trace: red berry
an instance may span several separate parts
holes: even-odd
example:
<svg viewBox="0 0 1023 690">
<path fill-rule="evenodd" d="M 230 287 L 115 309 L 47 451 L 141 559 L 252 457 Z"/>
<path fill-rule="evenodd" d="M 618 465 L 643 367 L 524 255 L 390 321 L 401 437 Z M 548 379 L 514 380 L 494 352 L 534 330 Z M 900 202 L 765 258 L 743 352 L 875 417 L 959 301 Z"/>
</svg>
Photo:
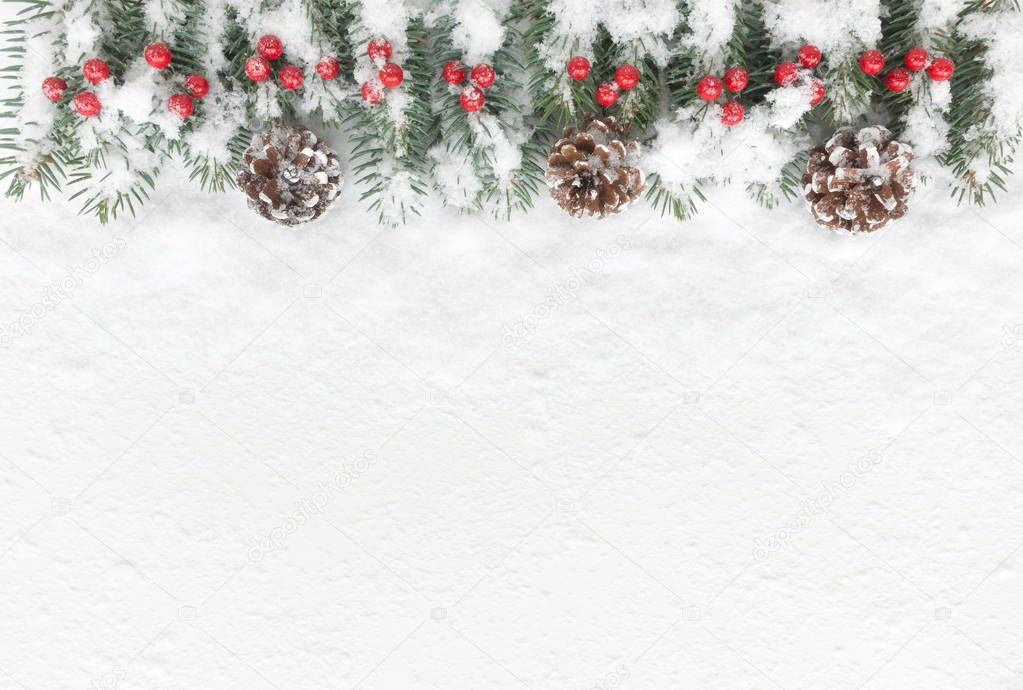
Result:
<svg viewBox="0 0 1023 690">
<path fill-rule="evenodd" d="M 403 72 L 400 66 L 394 63 L 387 63 L 379 70 L 378 77 L 381 83 L 388 88 L 394 88 L 400 85 L 403 80 Z"/>
<path fill-rule="evenodd" d="M 741 67 L 732 67 L 726 70 L 724 77 L 724 85 L 729 91 L 736 92 L 740 92 L 747 87 L 749 80 L 748 71 Z"/>
<path fill-rule="evenodd" d="M 363 100 L 371 104 L 377 104 L 380 102 L 382 94 L 382 87 L 380 83 L 374 80 L 368 80 L 361 85 L 361 95 Z"/>
<path fill-rule="evenodd" d="M 738 101 L 727 101 L 721 108 L 721 121 L 725 126 L 732 127 L 740 123 L 744 117 L 744 108 Z"/>
<path fill-rule="evenodd" d="M 209 85 L 207 80 L 201 74 L 193 73 L 186 76 L 184 83 L 185 88 L 192 97 L 199 98 L 205 97 L 209 90 Z"/>
<path fill-rule="evenodd" d="M 904 57 L 904 63 L 905 67 L 914 72 L 923 70 L 927 65 L 929 58 L 928 53 L 922 48 L 916 47 L 909 50 Z"/>
<path fill-rule="evenodd" d="M 821 61 L 821 51 L 817 46 L 810 44 L 804 44 L 799 50 L 799 54 L 798 55 L 800 63 L 807 68 L 815 68 Z"/>
<path fill-rule="evenodd" d="M 80 115 L 88 117 L 97 115 L 101 109 L 101 105 L 97 96 L 93 92 L 84 91 L 77 94 L 74 98 L 73 103 L 76 110 Z"/>
<path fill-rule="evenodd" d="M 331 80 L 336 78 L 340 72 L 340 66 L 338 61 L 332 56 L 326 56 L 317 61 L 316 70 L 320 77 L 325 80 Z"/>
<path fill-rule="evenodd" d="M 640 77 L 639 73 L 636 67 L 630 64 L 625 64 L 617 67 L 614 78 L 615 82 L 621 89 L 627 90 L 631 90 L 639 83 Z"/>
<path fill-rule="evenodd" d="M 944 57 L 938 57 L 933 60 L 927 71 L 928 76 L 935 81 L 945 81 L 951 78 L 954 72 L 954 64 L 952 60 Z"/>
<path fill-rule="evenodd" d="M 485 89 L 489 87 L 494 83 L 496 76 L 494 68 L 490 65 L 485 63 L 474 65 L 470 73 L 470 78 L 473 83 L 481 89 Z"/>
<path fill-rule="evenodd" d="M 824 99 L 826 92 L 826 88 L 823 82 L 815 78 L 811 83 L 810 89 L 811 93 L 810 104 L 815 105 L 819 103 Z"/>
<path fill-rule="evenodd" d="M 258 82 L 266 81 L 270 74 L 270 66 L 268 61 L 264 57 L 258 56 L 252 56 L 245 62 L 245 71 L 251 80 Z"/>
<path fill-rule="evenodd" d="M 86 80 L 92 83 L 100 83 L 109 77 L 109 69 L 106 63 L 102 60 L 98 58 L 93 58 L 85 61 L 82 70 L 84 76 Z"/>
<path fill-rule="evenodd" d="M 783 62 L 778 65 L 774 71 L 774 79 L 777 84 L 781 86 L 785 86 L 793 84 L 797 80 L 799 72 L 798 66 L 792 62 Z"/>
<path fill-rule="evenodd" d="M 367 55 L 373 60 L 387 61 L 392 56 L 392 49 L 391 45 L 387 39 L 380 37 L 376 37 L 369 41 L 367 48 Z"/>
<path fill-rule="evenodd" d="M 584 56 L 578 55 L 571 58 L 567 64 L 567 71 L 570 77 L 575 80 L 581 80 L 587 78 L 590 68 L 590 61 Z"/>
<path fill-rule="evenodd" d="M 168 100 L 168 110 L 185 120 L 192 115 L 194 111 L 194 102 L 191 96 L 181 93 L 173 93 Z"/>
<path fill-rule="evenodd" d="M 485 96 L 482 90 L 474 86 L 470 86 L 462 90 L 460 97 L 461 107 L 468 112 L 475 112 L 481 110 L 485 103 Z"/>
<path fill-rule="evenodd" d="M 301 69 L 294 65 L 288 65 L 282 67 L 278 75 L 281 85 L 286 89 L 293 90 L 302 86 L 304 80 L 304 76 Z"/>
<path fill-rule="evenodd" d="M 611 82 L 603 82 L 597 86 L 596 95 L 596 100 L 601 106 L 608 107 L 612 105 L 618 100 L 619 95 L 617 85 Z"/>
<path fill-rule="evenodd" d="M 711 101 L 721 95 L 723 87 L 721 79 L 713 75 L 705 75 L 699 80 L 696 88 L 698 95 L 702 100 Z"/>
<path fill-rule="evenodd" d="M 460 85 L 466 79 L 466 71 L 457 60 L 452 60 L 445 64 L 442 71 L 443 79 L 448 83 L 454 85 Z"/>
<path fill-rule="evenodd" d="M 53 101 L 60 101 L 67 86 L 66 82 L 58 77 L 52 76 L 43 80 L 42 85 L 42 90 L 47 99 Z"/>
<path fill-rule="evenodd" d="M 901 92 L 910 84 L 910 74 L 905 70 L 901 68 L 895 68 L 888 73 L 885 78 L 885 82 L 888 89 L 894 92 Z"/>
<path fill-rule="evenodd" d="M 268 60 L 274 60 L 280 57 L 284 51 L 284 47 L 282 42 L 276 35 L 270 34 L 266 34 L 259 38 L 257 44 L 257 50 L 260 55 Z"/>
<path fill-rule="evenodd" d="M 885 59 L 880 50 L 868 50 L 861 54 L 859 60 L 859 64 L 861 71 L 868 75 L 875 75 L 881 72 L 885 66 Z"/>
<path fill-rule="evenodd" d="M 144 57 L 148 64 L 157 69 L 164 69 L 170 64 L 172 56 L 170 49 L 163 43 L 155 42 L 148 45 L 144 51 Z"/>
</svg>

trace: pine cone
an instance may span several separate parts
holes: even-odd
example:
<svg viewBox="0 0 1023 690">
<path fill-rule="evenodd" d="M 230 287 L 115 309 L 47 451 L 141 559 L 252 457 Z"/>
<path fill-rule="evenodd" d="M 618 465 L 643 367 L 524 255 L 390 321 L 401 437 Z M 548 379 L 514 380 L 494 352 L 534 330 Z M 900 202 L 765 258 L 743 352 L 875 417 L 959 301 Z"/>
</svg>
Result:
<svg viewBox="0 0 1023 690">
<path fill-rule="evenodd" d="M 572 127 L 567 127 L 549 155 L 546 177 L 552 198 L 570 215 L 581 217 L 585 214 L 601 218 L 618 213 L 639 197 L 644 187 L 644 175 L 636 165 L 640 147 L 636 140 L 622 140 L 622 132 L 613 117 L 591 119 L 581 132 Z"/>
<path fill-rule="evenodd" d="M 907 201 L 914 188 L 913 173 L 910 165 L 914 154 L 909 146 L 893 141 L 891 132 L 882 126 L 872 126 L 855 131 L 851 129 L 841 129 L 823 146 L 816 147 L 811 153 L 807 168 L 802 178 L 804 194 L 814 218 L 818 224 L 839 231 L 854 233 L 876 231 L 904 215 L 908 209 Z"/>
<path fill-rule="evenodd" d="M 342 184 L 340 163 L 336 155 L 306 127 L 279 124 L 255 137 L 252 144 L 243 154 L 243 166 L 237 176 L 237 185 L 247 194 L 249 207 L 268 219 L 283 225 L 296 225 L 310 221 L 322 215 L 338 195 Z"/>
</svg>

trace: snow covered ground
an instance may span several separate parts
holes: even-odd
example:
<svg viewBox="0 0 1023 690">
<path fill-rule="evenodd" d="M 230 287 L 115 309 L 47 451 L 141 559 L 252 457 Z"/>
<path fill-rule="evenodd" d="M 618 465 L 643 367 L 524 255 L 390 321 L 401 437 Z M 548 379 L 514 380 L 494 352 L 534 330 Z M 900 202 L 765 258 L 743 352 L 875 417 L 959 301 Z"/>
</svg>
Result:
<svg viewBox="0 0 1023 690">
<path fill-rule="evenodd" d="M 957 209 L 938 192 L 921 192 L 908 219 L 876 236 L 842 238 L 814 228 L 800 206 L 767 213 L 737 195 L 718 194 L 690 224 L 659 218 L 643 205 L 604 223 L 567 220 L 546 198 L 532 214 L 507 224 L 435 211 L 401 230 L 381 230 L 348 190 L 322 221 L 296 231 L 281 230 L 248 212 L 240 195 L 204 196 L 184 182 L 165 181 L 141 218 L 102 226 L 63 207 L 1 203 L 0 231 L 0 690 L 94 688 L 126 690 L 396 688 L 670 689 L 677 688 L 1023 688 L 1023 231 L 1019 180 L 997 208 Z"/>
</svg>

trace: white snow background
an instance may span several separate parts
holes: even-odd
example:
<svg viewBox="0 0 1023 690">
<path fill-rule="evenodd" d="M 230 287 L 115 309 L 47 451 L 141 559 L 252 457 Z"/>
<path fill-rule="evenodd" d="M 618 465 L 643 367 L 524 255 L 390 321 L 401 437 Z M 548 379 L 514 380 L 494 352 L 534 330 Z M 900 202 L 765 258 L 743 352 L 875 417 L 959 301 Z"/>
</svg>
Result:
<svg viewBox="0 0 1023 690">
<path fill-rule="evenodd" d="M 171 166 L 140 216 L 102 226 L 66 205 L 0 204 L 0 690 L 95 688 L 124 690 L 526 688 L 545 690 L 1023 688 L 1023 234 L 1019 177 L 995 208 L 957 208 L 939 188 L 920 190 L 906 219 L 877 235 L 848 238 L 817 229 L 799 204 L 768 213 L 735 192 L 717 192 L 690 223 L 661 218 L 643 204 L 605 222 L 571 220 L 544 197 L 535 211 L 505 223 L 428 206 L 425 216 L 397 230 L 379 228 L 350 185 L 323 220 L 296 230 L 278 228 L 248 211 L 240 194 L 204 195 Z"/>
<path fill-rule="evenodd" d="M 843 237 L 815 228 L 800 205 L 768 213 L 737 194 L 715 194 L 694 221 L 682 225 L 640 205 L 606 222 L 574 221 L 543 197 L 534 212 L 506 223 L 435 209 L 403 229 L 380 229 L 349 188 L 323 220 L 291 232 L 250 213 L 239 193 L 206 196 L 170 170 L 140 217 L 103 226 L 60 205 L 2 202 L 0 209 L 0 382 L 0 688 L 237 689 L 429 688 L 640 689 L 693 688 L 1023 688 L 1023 244 L 1018 177 L 996 208 L 958 208 L 936 191 L 922 190 L 906 220 L 875 236 Z"/>
</svg>

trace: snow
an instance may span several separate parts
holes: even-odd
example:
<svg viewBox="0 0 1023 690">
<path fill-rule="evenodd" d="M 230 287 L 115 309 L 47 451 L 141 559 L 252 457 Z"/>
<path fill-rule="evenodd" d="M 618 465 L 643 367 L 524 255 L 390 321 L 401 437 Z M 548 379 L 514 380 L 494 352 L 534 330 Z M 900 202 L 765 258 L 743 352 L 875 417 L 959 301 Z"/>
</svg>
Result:
<svg viewBox="0 0 1023 690">
<path fill-rule="evenodd" d="M 940 38 L 937 34 L 948 29 L 955 21 L 958 15 L 968 4 L 966 0 L 920 0 L 918 9 L 917 26 L 918 32 L 924 36 L 923 48 L 931 50 L 934 43 Z"/>
<path fill-rule="evenodd" d="M 58 106 L 47 99 L 42 92 L 40 86 L 44 79 L 52 75 L 55 71 L 51 53 L 50 44 L 59 30 L 58 22 L 52 17 L 41 17 L 30 21 L 25 32 L 25 47 L 23 63 L 16 89 L 22 93 L 24 105 L 17 113 L 17 125 L 26 140 L 39 142 L 18 154 L 22 163 L 30 163 L 48 152 L 50 145 L 46 137 L 58 112 Z"/>
<path fill-rule="evenodd" d="M 175 15 L 181 15 L 180 8 L 175 6 L 172 0 L 151 0 L 145 3 L 143 8 L 147 27 L 151 27 L 157 35 L 169 33 L 175 29 Z"/>
<path fill-rule="evenodd" d="M 881 36 L 881 9 L 879 0 L 846 0 L 842 2 L 833 2 L 826 0 L 766 0 L 765 5 L 765 20 L 775 45 L 786 47 L 794 52 L 802 43 L 811 43 L 819 47 L 831 64 L 836 65 L 866 49 L 875 47 Z"/>
<path fill-rule="evenodd" d="M 232 155 L 228 147 L 230 139 L 224 136 L 224 131 L 237 131 L 240 125 L 245 124 L 244 118 L 243 95 L 236 92 L 226 92 L 211 88 L 211 92 L 204 97 L 208 104 L 205 118 L 185 136 L 191 153 L 197 157 L 204 157 L 224 164 L 231 160 Z"/>
<path fill-rule="evenodd" d="M 604 24 L 613 41 L 626 49 L 625 60 L 636 63 L 645 54 L 649 54 L 658 64 L 667 65 L 670 51 L 668 41 L 679 21 L 679 13 L 677 3 L 673 0 L 607 0 Z"/>
<path fill-rule="evenodd" d="M 591 0 L 551 0 L 546 7 L 547 13 L 554 17 L 554 27 L 537 47 L 538 53 L 544 60 L 545 67 L 555 75 L 556 81 L 550 88 L 556 88 L 562 100 L 574 109 L 566 67 L 568 60 L 575 55 L 581 55 L 589 58 L 593 58 L 593 46 L 603 15 L 604 3 Z"/>
<path fill-rule="evenodd" d="M 432 171 L 434 182 L 445 203 L 456 208 L 472 208 L 478 194 L 483 190 L 483 183 L 479 178 L 468 156 L 450 150 L 442 144 L 438 144 L 429 151 L 434 164 Z"/>
<path fill-rule="evenodd" d="M 526 134 L 517 132 L 512 138 L 507 134 L 494 114 L 484 112 L 478 116 L 470 117 L 469 123 L 480 145 L 490 149 L 492 162 L 491 169 L 498 181 L 500 189 L 506 189 L 510 186 L 513 175 L 518 171 L 522 163 L 522 154 L 521 145 L 526 141 Z"/>
<path fill-rule="evenodd" d="M 472 66 L 482 62 L 489 62 L 494 54 L 503 44 L 505 37 L 504 23 L 511 8 L 511 3 L 507 0 L 492 0 L 486 3 L 479 0 L 460 0 L 455 5 L 453 15 L 455 23 L 451 38 L 455 46 L 463 51 L 462 60 L 464 64 Z"/>
<path fill-rule="evenodd" d="M 357 4 L 358 10 L 358 16 L 363 25 L 366 36 L 366 41 L 374 37 L 384 37 L 390 42 L 396 54 L 400 54 L 407 44 L 405 33 L 398 28 L 405 26 L 415 13 L 413 9 L 405 1 L 385 0 L 363 0 Z"/>
<path fill-rule="evenodd" d="M 949 182 L 950 172 L 938 162 L 936 156 L 947 148 L 948 142 L 949 125 L 945 117 L 951 106 L 951 88 L 949 82 L 921 81 L 913 87 L 926 92 L 919 97 L 906 115 L 905 128 L 901 138 L 913 147 L 914 155 L 914 168 L 917 174 L 929 179 L 941 179 Z"/>
<path fill-rule="evenodd" d="M 99 27 L 93 17 L 94 3 L 90 0 L 74 0 L 68 3 L 63 14 L 63 34 L 65 39 L 63 64 L 80 64 L 85 60 L 95 56 L 101 36 Z M 44 55 L 50 52 L 45 50 Z"/>
<path fill-rule="evenodd" d="M 735 25 L 735 6 L 713 0 L 696 0 L 688 3 L 689 11 L 686 18 L 690 33 L 685 36 L 683 40 L 686 45 L 698 50 L 705 60 L 704 67 L 710 72 L 720 72 L 725 66 L 719 56 L 732 36 Z"/>
<path fill-rule="evenodd" d="M 289 60 L 307 65 L 310 72 L 322 54 L 313 38 L 309 18 L 309 14 L 302 0 L 285 0 L 269 9 L 257 3 L 234 1 L 229 3 L 238 10 L 239 21 L 248 29 L 254 46 L 259 37 L 266 34 L 274 34 L 281 39 Z M 211 31 L 215 31 L 215 27 L 211 27 Z"/>
<path fill-rule="evenodd" d="M 1006 10 L 998 12 L 972 14 L 962 22 L 961 29 L 964 35 L 985 41 L 988 50 L 984 62 L 995 74 L 991 81 L 985 82 L 984 87 L 992 101 L 991 116 L 995 133 L 1000 137 L 1011 137 L 1018 136 L 1023 118 L 1023 93 L 1010 85 L 1017 84 L 1023 76 L 1023 43 L 1019 40 L 1023 32 L 1023 19 L 1017 11 Z"/>
<path fill-rule="evenodd" d="M 644 168 L 658 175 L 664 187 L 676 196 L 687 197 L 702 183 L 731 184 L 739 188 L 764 184 L 773 195 L 777 195 L 779 178 L 785 165 L 811 145 L 807 136 L 792 136 L 775 128 L 797 122 L 808 109 L 808 87 L 790 86 L 775 89 L 769 93 L 765 102 L 750 109 L 740 124 L 730 128 L 720 122 L 720 107 L 708 107 L 694 127 L 688 123 L 694 111 L 682 111 L 675 122 L 664 118 L 655 125 L 656 136 L 643 162 Z"/>
<path fill-rule="evenodd" d="M 200 20 L 200 27 L 206 39 L 205 44 L 205 54 L 201 57 L 206 68 L 203 72 L 208 75 L 216 74 L 226 66 L 227 62 L 224 52 L 224 34 L 215 28 L 227 25 L 227 13 L 228 5 L 226 0 L 208 0 L 205 4 L 205 10 Z M 211 90 L 215 86 L 211 84 Z"/>
<path fill-rule="evenodd" d="M 813 108 L 810 104 L 812 81 L 805 76 L 807 71 L 801 70 L 800 81 L 790 86 L 775 88 L 766 95 L 766 102 L 770 125 L 779 129 L 787 129 L 792 128 Z"/>
<path fill-rule="evenodd" d="M 205 195 L 172 166 L 142 216 L 103 226 L 60 204 L 0 203 L 0 608 L 0 687 L 243 688 L 704 688 L 801 688 L 1015 688 L 1023 662 L 1023 501 L 1023 324 L 1019 176 L 998 207 L 957 209 L 938 189 L 919 194 L 907 218 L 879 234 L 848 239 L 816 229 L 799 204 L 765 213 L 737 189 L 713 194 L 692 223 L 660 218 L 642 203 L 605 222 L 569 220 L 548 200 L 506 223 L 427 205 L 423 217 L 398 230 L 382 230 L 349 186 L 323 220 L 286 232 L 250 213 L 241 194 Z"/>
</svg>

